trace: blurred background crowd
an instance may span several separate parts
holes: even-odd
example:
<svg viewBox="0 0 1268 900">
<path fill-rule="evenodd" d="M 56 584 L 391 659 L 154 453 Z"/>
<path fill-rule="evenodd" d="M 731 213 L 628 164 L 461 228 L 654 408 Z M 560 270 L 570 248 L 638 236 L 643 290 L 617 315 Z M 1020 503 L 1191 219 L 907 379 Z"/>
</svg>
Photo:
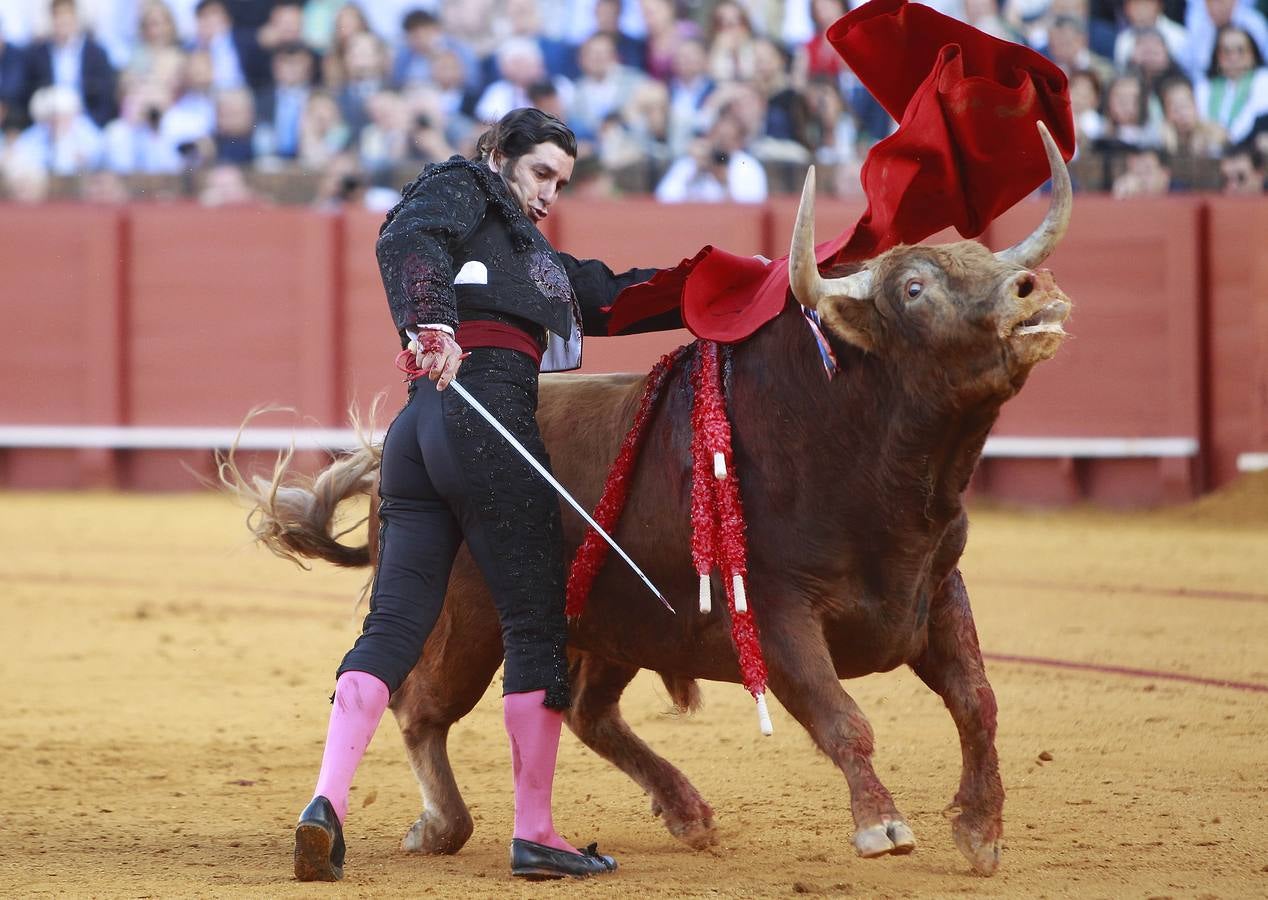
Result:
<svg viewBox="0 0 1268 900">
<path fill-rule="evenodd" d="M 484 126 L 516 106 L 535 105 L 567 120 L 582 141 L 572 190 L 591 198 L 648 192 L 663 201 L 763 201 L 769 194 L 798 190 L 806 165 L 817 163 L 825 189 L 846 196 L 860 192 L 858 172 L 868 147 L 897 127 L 824 40 L 825 28 L 849 9 L 843 0 L 249 0 L 0 0 L 0 196 L 17 202 L 75 199 L 107 203 L 194 195 L 207 205 L 260 201 L 388 208 L 423 164 L 470 152 Z M 1187 190 L 1263 193 L 1268 149 L 1268 0 L 934 0 L 929 5 L 999 37 L 1031 46 L 1058 64 L 1070 78 L 1080 148 L 1072 167 L 1078 188 L 1132 197 Z"/>
</svg>

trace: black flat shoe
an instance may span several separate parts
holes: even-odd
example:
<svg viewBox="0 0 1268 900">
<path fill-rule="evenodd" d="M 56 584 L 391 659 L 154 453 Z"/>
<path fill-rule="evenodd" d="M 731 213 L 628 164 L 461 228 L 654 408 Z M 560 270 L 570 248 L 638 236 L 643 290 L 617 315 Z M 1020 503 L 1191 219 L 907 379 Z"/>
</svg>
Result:
<svg viewBox="0 0 1268 900">
<path fill-rule="evenodd" d="M 343 866 L 346 848 L 341 825 L 330 801 L 323 796 L 316 796 L 301 814 L 295 831 L 294 868 L 295 877 L 299 881 L 337 881 L 343 879 Z"/>
<path fill-rule="evenodd" d="M 580 853 L 572 853 L 523 839 L 512 839 L 510 850 L 512 875 L 532 880 L 555 879 L 566 877 L 582 878 L 614 871 L 617 867 L 616 861 L 610 856 L 602 855 L 597 852 L 597 844 L 591 844 Z"/>
</svg>

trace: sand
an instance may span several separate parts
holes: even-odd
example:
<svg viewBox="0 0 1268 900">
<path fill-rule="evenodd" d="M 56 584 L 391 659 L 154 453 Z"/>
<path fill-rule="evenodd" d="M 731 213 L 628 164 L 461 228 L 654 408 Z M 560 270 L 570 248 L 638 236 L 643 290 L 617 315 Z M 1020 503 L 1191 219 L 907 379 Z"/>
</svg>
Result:
<svg viewBox="0 0 1268 900">
<path fill-rule="evenodd" d="M 716 810 L 720 843 L 712 852 L 693 852 L 669 836 L 634 783 L 565 734 L 555 810 L 562 831 L 580 841 L 596 840 L 622 862 L 619 874 L 596 882 L 524 886 L 508 879 L 509 769 L 496 686 L 450 736 L 457 777 L 476 819 L 476 832 L 463 852 L 450 858 L 408 855 L 397 846 L 420 805 L 393 720 L 385 719 L 354 786 L 347 879 L 339 885 L 300 885 L 290 876 L 291 829 L 316 776 L 335 664 L 355 635 L 361 574 L 324 567 L 304 572 L 249 544 L 240 511 L 218 496 L 0 494 L 0 631 L 8 644 L 0 703 L 2 784 L 0 894 L 7 896 L 530 896 L 747 897 L 811 894 L 869 897 L 1268 897 L 1268 492 L 1259 478 L 1196 506 L 1162 513 L 976 511 L 964 568 L 1000 709 L 999 748 L 1007 797 L 1003 865 L 994 879 L 975 876 L 955 849 L 941 811 L 955 791 L 961 763 L 953 724 L 939 701 L 906 669 L 847 682 L 877 732 L 876 766 L 921 842 L 914 856 L 866 861 L 854 857 L 845 781 L 787 715 L 773 704 L 774 737 L 760 737 L 750 697 L 734 685 L 704 684 L 705 709 L 693 717 L 674 717 L 658 680 L 641 674 L 626 695 L 625 712 L 640 735 L 687 773 Z"/>
</svg>

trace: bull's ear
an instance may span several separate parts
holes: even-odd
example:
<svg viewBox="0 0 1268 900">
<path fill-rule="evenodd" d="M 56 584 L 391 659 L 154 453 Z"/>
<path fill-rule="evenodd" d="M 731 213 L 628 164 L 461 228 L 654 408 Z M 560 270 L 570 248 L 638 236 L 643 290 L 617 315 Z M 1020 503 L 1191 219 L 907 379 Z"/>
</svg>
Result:
<svg viewBox="0 0 1268 900">
<path fill-rule="evenodd" d="M 871 298 L 859 299 L 848 297 L 828 297 L 822 299 L 817 309 L 822 326 L 833 333 L 837 338 L 870 353 L 877 352 L 880 342 L 880 316 Z"/>
</svg>

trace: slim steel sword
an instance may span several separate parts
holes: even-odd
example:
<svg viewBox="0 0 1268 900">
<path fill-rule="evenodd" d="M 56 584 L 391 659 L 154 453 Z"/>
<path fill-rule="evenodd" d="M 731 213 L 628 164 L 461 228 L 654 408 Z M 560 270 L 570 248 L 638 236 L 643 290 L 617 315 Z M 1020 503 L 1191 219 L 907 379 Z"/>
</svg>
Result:
<svg viewBox="0 0 1268 900">
<path fill-rule="evenodd" d="M 448 384 L 515 449 L 572 507 L 626 562 L 670 612 L 677 613 L 660 591 L 621 547 L 615 541 L 550 473 L 492 414 L 455 379 Z"/>
</svg>

